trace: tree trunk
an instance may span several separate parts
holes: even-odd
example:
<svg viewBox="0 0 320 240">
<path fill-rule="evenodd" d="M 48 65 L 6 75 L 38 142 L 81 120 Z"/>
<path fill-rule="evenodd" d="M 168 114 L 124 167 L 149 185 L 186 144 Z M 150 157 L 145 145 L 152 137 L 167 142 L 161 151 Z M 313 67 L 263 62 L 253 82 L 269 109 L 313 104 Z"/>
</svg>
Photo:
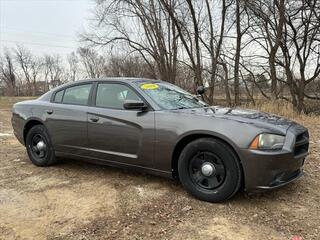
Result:
<svg viewBox="0 0 320 240">
<path fill-rule="evenodd" d="M 241 35 L 240 16 L 240 5 L 239 1 L 241 0 L 236 0 L 236 28 L 237 32 L 236 47 L 235 61 L 234 70 L 234 89 L 235 105 L 240 105 L 240 96 L 239 77 L 239 67 L 240 59 L 241 43 L 242 33 Z"/>
<path fill-rule="evenodd" d="M 275 61 L 276 50 L 272 49 L 269 58 L 270 75 L 271 79 L 271 96 L 272 100 L 276 100 L 277 98 L 277 74 L 276 70 Z"/>
<path fill-rule="evenodd" d="M 304 94 L 305 90 L 305 86 L 304 82 L 300 82 L 299 90 L 298 88 L 297 91 L 298 94 L 297 99 L 297 107 L 296 105 L 295 109 L 298 113 L 302 113 L 305 112 L 305 108 L 304 99 L 305 95 Z"/>
<path fill-rule="evenodd" d="M 37 86 L 36 81 L 33 81 L 32 94 L 32 96 L 36 96 L 37 94 Z"/>
<path fill-rule="evenodd" d="M 225 62 L 223 62 L 219 64 L 223 65 L 222 66 L 224 70 L 224 74 L 225 74 L 223 81 L 226 97 L 226 101 L 228 106 L 232 106 L 232 104 L 230 92 L 228 81 L 228 75 L 229 77 L 227 65 Z"/>
<path fill-rule="evenodd" d="M 187 0 L 187 1 L 192 18 L 193 25 L 194 31 L 195 50 L 196 54 L 195 75 L 196 82 L 198 86 L 203 85 L 202 79 L 202 75 L 201 56 L 201 52 L 199 42 L 200 36 L 198 23 L 196 17 L 195 8 L 194 10 L 193 4 L 191 0 Z"/>
</svg>

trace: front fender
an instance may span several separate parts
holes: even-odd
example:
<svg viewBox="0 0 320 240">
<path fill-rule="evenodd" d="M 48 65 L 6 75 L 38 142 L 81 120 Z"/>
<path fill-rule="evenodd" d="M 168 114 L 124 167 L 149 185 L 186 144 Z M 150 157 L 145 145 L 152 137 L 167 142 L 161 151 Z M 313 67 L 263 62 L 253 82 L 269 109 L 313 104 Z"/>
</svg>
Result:
<svg viewBox="0 0 320 240">
<path fill-rule="evenodd" d="M 175 144 L 174 150 L 179 143 L 180 142 L 184 140 L 182 139 L 188 138 L 191 136 L 204 136 L 213 137 L 219 139 L 223 141 L 232 147 L 232 149 L 236 152 L 238 156 L 240 156 L 240 152 L 238 147 L 234 141 L 233 141 L 225 135 L 222 134 L 217 132 L 199 129 L 197 130 L 188 131 L 179 136 Z"/>
</svg>

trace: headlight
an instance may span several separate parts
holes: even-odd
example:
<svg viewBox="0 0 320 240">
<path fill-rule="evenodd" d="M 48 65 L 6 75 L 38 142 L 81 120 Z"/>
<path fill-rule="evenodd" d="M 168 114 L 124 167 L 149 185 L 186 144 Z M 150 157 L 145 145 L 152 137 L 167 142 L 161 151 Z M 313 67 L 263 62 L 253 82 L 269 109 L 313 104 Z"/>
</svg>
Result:
<svg viewBox="0 0 320 240">
<path fill-rule="evenodd" d="M 285 140 L 285 136 L 273 134 L 269 134 L 265 133 L 259 135 L 254 139 L 250 145 L 251 150 L 252 149 L 271 150 L 279 150 L 283 148 L 284 142 Z"/>
</svg>

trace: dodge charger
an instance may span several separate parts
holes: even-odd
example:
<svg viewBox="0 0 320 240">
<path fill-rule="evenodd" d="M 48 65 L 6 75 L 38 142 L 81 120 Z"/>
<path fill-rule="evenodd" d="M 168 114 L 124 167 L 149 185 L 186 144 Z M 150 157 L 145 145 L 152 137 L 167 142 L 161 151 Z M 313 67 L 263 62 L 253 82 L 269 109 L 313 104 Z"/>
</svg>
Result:
<svg viewBox="0 0 320 240">
<path fill-rule="evenodd" d="M 301 125 L 281 117 L 256 111 L 236 108 L 227 108 L 207 105 L 198 95 L 194 95 L 172 84 L 158 80 L 130 78 L 109 78 L 103 79 L 83 80 L 65 84 L 49 91 L 37 99 L 16 103 L 12 110 L 12 124 L 15 136 L 25 146 L 31 162 L 38 166 L 50 166 L 62 158 L 80 159 L 107 165 L 128 168 L 177 179 L 190 194 L 201 200 L 212 202 L 221 202 L 230 198 L 241 189 L 251 192 L 277 188 L 289 183 L 303 175 L 303 164 L 308 153 L 309 137 L 307 129 Z"/>
</svg>

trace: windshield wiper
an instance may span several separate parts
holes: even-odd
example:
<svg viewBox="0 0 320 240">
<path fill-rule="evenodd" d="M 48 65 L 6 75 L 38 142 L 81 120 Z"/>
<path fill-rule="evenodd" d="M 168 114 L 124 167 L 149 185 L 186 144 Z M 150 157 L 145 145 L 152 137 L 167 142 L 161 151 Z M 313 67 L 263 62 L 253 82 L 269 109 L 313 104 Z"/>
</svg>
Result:
<svg viewBox="0 0 320 240">
<path fill-rule="evenodd" d="M 181 106 L 181 107 L 176 108 L 176 110 L 183 109 L 188 109 L 190 108 L 186 107 Z"/>
</svg>

